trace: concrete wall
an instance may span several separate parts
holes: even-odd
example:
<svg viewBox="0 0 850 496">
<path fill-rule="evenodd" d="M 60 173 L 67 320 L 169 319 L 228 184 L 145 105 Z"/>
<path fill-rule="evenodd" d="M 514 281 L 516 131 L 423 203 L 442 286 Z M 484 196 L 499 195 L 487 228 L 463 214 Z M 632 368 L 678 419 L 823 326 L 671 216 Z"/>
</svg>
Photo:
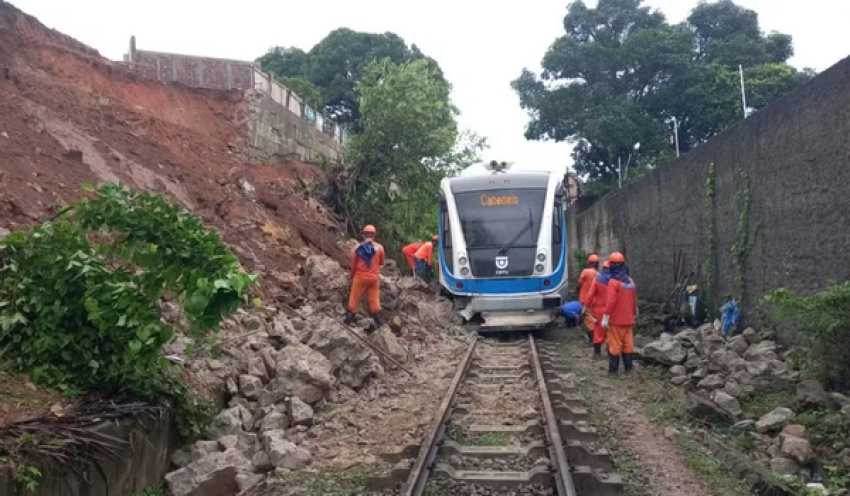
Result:
<svg viewBox="0 0 850 496">
<path fill-rule="evenodd" d="M 88 483 L 67 467 L 63 473 L 47 473 L 34 493 L 22 491 L 17 487 L 8 469 L 0 471 L 0 495 L 17 496 L 116 496 L 127 496 L 139 494 L 146 488 L 160 485 L 170 465 L 170 457 L 176 448 L 177 440 L 167 416 L 161 418 L 147 418 L 143 420 L 128 420 L 122 423 L 105 422 L 90 428 L 126 441 L 127 445 L 117 450 L 116 457 L 100 460 L 97 466 L 90 466 L 85 473 Z"/>
<path fill-rule="evenodd" d="M 763 295 L 781 286 L 808 294 L 840 281 L 850 281 L 850 193 L 850 58 L 843 60 L 810 82 L 667 166 L 623 187 L 586 209 L 570 209 L 571 248 L 607 254 L 614 249 L 624 252 L 643 299 L 664 300 L 674 286 L 673 255 L 681 249 L 690 268 L 701 264 L 704 273 L 708 253 L 707 233 L 713 233 L 715 249 L 714 309 L 726 294 L 736 294 L 736 276 L 743 277 L 745 310 L 751 310 Z M 740 272 L 733 254 L 745 191 L 744 172 L 750 176 L 749 242 Z M 715 164 L 715 199 L 711 208 L 706 207 L 706 181 L 711 163 Z"/>
</svg>

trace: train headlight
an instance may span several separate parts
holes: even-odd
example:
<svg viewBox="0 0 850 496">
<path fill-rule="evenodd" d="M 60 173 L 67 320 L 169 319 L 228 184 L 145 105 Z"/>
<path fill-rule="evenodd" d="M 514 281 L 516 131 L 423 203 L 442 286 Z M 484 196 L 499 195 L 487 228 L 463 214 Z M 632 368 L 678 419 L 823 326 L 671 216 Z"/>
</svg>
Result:
<svg viewBox="0 0 850 496">
<path fill-rule="evenodd" d="M 536 271 L 539 272 L 540 272 L 544 271 L 545 268 L 543 264 L 537 264 L 535 268 Z"/>
<path fill-rule="evenodd" d="M 470 270 L 468 268 L 464 267 L 465 268 L 462 268 L 460 272 L 462 276 L 467 276 L 470 274 Z"/>
<path fill-rule="evenodd" d="M 461 256 L 460 258 L 459 256 L 458 263 L 461 265 L 466 265 L 468 261 L 468 260 L 465 256 Z"/>
<path fill-rule="evenodd" d="M 537 261 L 541 263 L 545 262 L 546 258 L 546 255 L 543 253 L 539 253 L 537 256 Z"/>
</svg>

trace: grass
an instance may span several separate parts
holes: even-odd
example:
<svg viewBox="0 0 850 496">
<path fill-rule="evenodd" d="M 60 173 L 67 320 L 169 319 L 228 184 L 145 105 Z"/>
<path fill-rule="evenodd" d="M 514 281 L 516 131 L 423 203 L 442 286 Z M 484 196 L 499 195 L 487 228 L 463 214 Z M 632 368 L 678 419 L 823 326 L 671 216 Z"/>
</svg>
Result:
<svg viewBox="0 0 850 496">
<path fill-rule="evenodd" d="M 745 414 L 750 414 L 757 419 L 779 407 L 788 407 L 793 409 L 793 407 L 797 401 L 796 392 L 789 390 L 775 390 L 773 391 L 760 391 L 756 394 L 750 394 L 740 399 L 742 408 Z"/>
<path fill-rule="evenodd" d="M 683 432 L 674 437 L 674 442 L 685 458 L 688 464 L 703 480 L 712 490 L 713 494 L 726 496 L 739 495 L 743 496 L 751 494 L 743 482 L 731 476 L 728 468 L 720 461 L 703 445 L 689 434 Z"/>
<path fill-rule="evenodd" d="M 167 496 L 168 492 L 163 485 L 157 486 L 150 486 L 146 488 L 140 492 L 135 495 L 137 496 Z"/>
<path fill-rule="evenodd" d="M 367 486 L 369 478 L 375 474 L 372 466 L 362 465 L 355 466 L 343 469 L 332 469 L 318 472 L 296 471 L 282 475 L 274 484 L 279 484 L 288 489 L 297 488 L 302 490 L 296 494 L 303 494 L 307 496 L 347 496 L 351 494 L 362 494 L 370 490 Z"/>
</svg>

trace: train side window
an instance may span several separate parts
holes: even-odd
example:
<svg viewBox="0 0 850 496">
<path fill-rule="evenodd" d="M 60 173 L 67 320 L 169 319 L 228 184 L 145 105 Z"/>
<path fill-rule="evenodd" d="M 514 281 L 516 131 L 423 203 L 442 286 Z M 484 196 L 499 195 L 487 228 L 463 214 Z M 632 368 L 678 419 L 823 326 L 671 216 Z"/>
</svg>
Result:
<svg viewBox="0 0 850 496">
<path fill-rule="evenodd" d="M 553 266 L 553 270 L 560 263 L 561 251 L 563 241 L 562 232 L 562 217 L 561 213 L 562 207 L 558 204 L 556 204 L 553 211 L 552 232 L 552 246 L 553 256 L 552 260 Z"/>
<path fill-rule="evenodd" d="M 446 204 L 442 203 L 440 211 L 441 226 L 441 234 L 440 232 L 442 246 L 445 257 L 445 262 L 449 272 L 453 271 L 454 256 L 452 250 L 451 224 Z"/>
</svg>

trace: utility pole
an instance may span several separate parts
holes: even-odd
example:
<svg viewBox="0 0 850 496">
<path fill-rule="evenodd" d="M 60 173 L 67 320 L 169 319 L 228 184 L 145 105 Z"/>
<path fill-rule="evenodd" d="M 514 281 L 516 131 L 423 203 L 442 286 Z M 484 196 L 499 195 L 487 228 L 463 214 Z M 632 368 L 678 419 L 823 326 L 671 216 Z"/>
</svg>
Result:
<svg viewBox="0 0 850 496">
<path fill-rule="evenodd" d="M 622 188 L 622 172 L 621 157 L 618 156 L 618 188 Z"/>
<path fill-rule="evenodd" d="M 748 113 L 746 101 L 745 86 L 742 65 L 739 64 L 740 83 L 741 87 L 741 92 L 743 109 L 743 117 L 746 118 L 748 117 Z"/>
</svg>

